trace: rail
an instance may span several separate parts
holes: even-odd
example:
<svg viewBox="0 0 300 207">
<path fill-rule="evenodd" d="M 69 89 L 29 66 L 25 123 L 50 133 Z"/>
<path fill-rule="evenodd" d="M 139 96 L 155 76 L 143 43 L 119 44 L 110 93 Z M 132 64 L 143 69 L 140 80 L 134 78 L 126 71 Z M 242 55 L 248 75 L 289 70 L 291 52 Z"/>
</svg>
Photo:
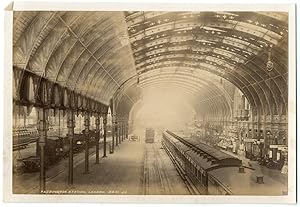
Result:
<svg viewBox="0 0 300 207">
<path fill-rule="evenodd" d="M 158 148 L 157 144 L 155 144 L 156 146 L 153 145 L 152 147 L 154 152 L 155 162 L 155 166 L 156 166 L 160 181 L 161 185 L 164 190 L 165 194 L 167 191 L 169 194 L 172 193 L 172 188 L 170 184 L 170 182 L 165 170 L 164 163 L 162 159 L 161 155 L 157 149 Z"/>
</svg>

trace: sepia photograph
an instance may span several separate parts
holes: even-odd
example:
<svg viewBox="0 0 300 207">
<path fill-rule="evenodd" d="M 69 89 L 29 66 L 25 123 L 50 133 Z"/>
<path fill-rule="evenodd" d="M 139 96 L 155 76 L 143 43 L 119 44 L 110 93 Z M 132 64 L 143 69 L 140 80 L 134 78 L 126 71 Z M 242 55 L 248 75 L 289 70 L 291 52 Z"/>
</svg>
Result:
<svg viewBox="0 0 300 207">
<path fill-rule="evenodd" d="M 52 7 L 47 4 L 19 4 L 12 2 L 6 9 L 5 35 L 7 48 L 5 73 L 8 83 L 5 115 L 11 120 L 4 123 L 4 196 L 8 202 L 44 202 L 48 199 L 85 202 L 102 201 L 121 202 L 130 201 L 158 201 L 203 203 L 212 202 L 242 202 L 241 198 L 249 202 L 296 203 L 296 122 L 295 5 L 189 5 L 156 5 L 147 7 L 140 5 L 122 5 L 118 8 L 105 4 L 59 4 Z"/>
</svg>

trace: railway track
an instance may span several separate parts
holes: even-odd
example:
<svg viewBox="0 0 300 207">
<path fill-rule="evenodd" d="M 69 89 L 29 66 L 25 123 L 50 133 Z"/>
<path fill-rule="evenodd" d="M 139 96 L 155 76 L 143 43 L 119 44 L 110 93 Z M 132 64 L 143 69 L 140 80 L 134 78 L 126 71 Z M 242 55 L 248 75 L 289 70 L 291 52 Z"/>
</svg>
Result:
<svg viewBox="0 0 300 207">
<path fill-rule="evenodd" d="M 143 193 L 144 195 L 148 195 L 149 193 L 149 178 L 148 163 L 148 155 L 147 150 L 146 148 L 144 155 L 144 160 L 143 175 Z"/>
<path fill-rule="evenodd" d="M 172 163 L 167 160 L 167 164 L 165 159 L 169 159 L 169 154 L 167 157 L 162 150 L 164 150 L 159 143 L 154 143 L 152 144 L 147 144 L 145 148 L 144 161 L 144 168 L 143 172 L 144 176 L 143 183 L 144 195 L 154 194 L 165 195 L 172 195 L 178 193 L 178 187 L 176 181 L 174 184 L 174 176 L 178 176 L 178 173 L 182 179 L 182 172 L 178 171 L 178 170 L 174 164 L 175 168 L 173 172 L 175 175 L 170 172 L 170 168 L 166 167 Z M 192 191 L 187 187 L 186 194 Z M 182 187 L 188 184 L 184 183 L 183 182 Z M 173 164 L 173 160 L 171 160 Z"/>
<path fill-rule="evenodd" d="M 145 195 L 158 194 L 163 194 L 164 192 L 164 184 L 162 180 L 162 175 L 158 172 L 160 171 L 159 167 L 160 167 L 157 162 L 154 149 L 152 144 L 146 144 L 145 148 L 144 167 L 144 193 Z"/>
<path fill-rule="evenodd" d="M 146 147 L 144 159 L 144 193 L 145 195 L 154 194 L 165 194 L 168 190 L 168 182 L 166 181 L 167 177 L 163 171 L 159 156 L 156 147 L 157 146 L 153 143 L 154 144 L 147 144 Z"/>
<path fill-rule="evenodd" d="M 165 167 L 164 162 L 161 155 L 159 148 L 160 149 L 159 145 L 158 147 L 156 142 L 153 146 L 152 144 L 153 152 L 154 150 L 155 163 L 157 170 L 157 172 L 159 176 L 161 186 L 164 191 L 163 193 L 168 194 L 172 194 L 172 187 L 170 183 L 169 179 L 167 175 Z"/>
</svg>

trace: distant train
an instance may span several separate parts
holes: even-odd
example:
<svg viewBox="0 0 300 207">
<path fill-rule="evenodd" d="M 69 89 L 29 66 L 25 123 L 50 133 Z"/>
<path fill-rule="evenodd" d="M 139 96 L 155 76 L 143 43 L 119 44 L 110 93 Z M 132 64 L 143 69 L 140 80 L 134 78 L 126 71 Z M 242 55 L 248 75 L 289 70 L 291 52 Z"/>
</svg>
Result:
<svg viewBox="0 0 300 207">
<path fill-rule="evenodd" d="M 155 138 L 155 132 L 153 128 L 146 128 L 145 137 L 145 142 L 148 143 L 153 143 Z"/>
<path fill-rule="evenodd" d="M 268 185 L 265 185 L 261 175 L 256 175 L 254 170 L 243 166 L 241 160 L 218 150 L 199 141 L 199 140 L 191 138 L 183 138 L 169 131 L 163 132 L 162 144 L 173 162 L 184 174 L 184 175 L 195 189 L 197 194 L 210 195 L 257 195 L 261 194 L 266 195 L 280 195 L 285 194 L 287 190 L 287 186 L 281 185 L 277 182 L 272 180 Z M 271 185 L 276 185 L 276 188 L 272 188 Z"/>
</svg>

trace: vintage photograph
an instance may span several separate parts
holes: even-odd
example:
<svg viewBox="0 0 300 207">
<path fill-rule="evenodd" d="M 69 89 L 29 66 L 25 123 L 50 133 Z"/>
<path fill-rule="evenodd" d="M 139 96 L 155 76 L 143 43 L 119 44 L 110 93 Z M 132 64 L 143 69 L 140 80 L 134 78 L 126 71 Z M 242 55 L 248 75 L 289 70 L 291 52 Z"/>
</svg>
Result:
<svg viewBox="0 0 300 207">
<path fill-rule="evenodd" d="M 188 196 L 199 199 L 203 196 L 229 197 L 238 196 L 264 196 L 272 198 L 289 196 L 295 192 L 295 168 L 290 169 L 290 163 L 295 166 L 295 152 L 296 132 L 289 120 L 295 116 L 295 98 L 290 89 L 295 73 L 295 66 L 290 62 L 295 52 L 290 52 L 291 36 L 291 13 L 287 6 L 282 9 L 249 9 L 245 6 L 242 10 L 228 9 L 221 10 L 219 5 L 218 9 L 196 10 L 107 10 L 103 9 L 75 10 L 65 9 L 18 10 L 10 9 L 12 37 L 10 41 L 12 53 L 10 70 L 12 95 L 10 101 L 12 110 L 7 112 L 12 118 L 10 132 L 11 136 L 6 138 L 9 146 L 4 155 L 10 157 L 9 168 L 11 176 L 6 178 L 11 184 L 11 194 L 17 196 L 45 195 L 49 196 L 82 195 L 114 196 L 119 195 L 157 195 Z"/>
</svg>

